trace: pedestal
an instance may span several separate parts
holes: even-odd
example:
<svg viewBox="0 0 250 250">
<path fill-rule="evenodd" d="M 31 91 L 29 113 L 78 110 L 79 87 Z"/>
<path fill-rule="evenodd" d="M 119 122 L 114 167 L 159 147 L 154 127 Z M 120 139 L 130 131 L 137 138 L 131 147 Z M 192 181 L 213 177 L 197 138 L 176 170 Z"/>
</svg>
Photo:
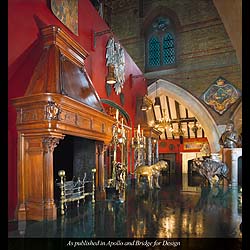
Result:
<svg viewBox="0 0 250 250">
<path fill-rule="evenodd" d="M 232 186 L 238 186 L 238 159 L 241 155 L 242 157 L 242 148 L 224 148 L 223 151 L 222 160 L 227 166 L 229 170 L 228 177 L 230 182 Z"/>
</svg>

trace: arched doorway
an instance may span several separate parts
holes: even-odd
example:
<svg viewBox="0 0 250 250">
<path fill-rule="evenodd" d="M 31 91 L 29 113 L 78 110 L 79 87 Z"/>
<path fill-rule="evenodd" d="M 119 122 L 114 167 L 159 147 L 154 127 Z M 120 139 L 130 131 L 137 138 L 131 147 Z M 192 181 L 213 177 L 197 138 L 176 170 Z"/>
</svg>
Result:
<svg viewBox="0 0 250 250">
<path fill-rule="evenodd" d="M 156 88 L 158 96 L 162 95 L 166 95 L 171 97 L 192 111 L 192 112 L 199 121 L 205 132 L 211 149 L 211 153 L 215 153 L 220 151 L 220 147 L 219 142 L 220 134 L 216 123 L 213 118 L 208 111 L 200 101 L 189 92 L 182 88 L 168 81 L 160 79 L 152 83 L 148 88 L 148 94 L 149 98 L 153 100 L 156 95 Z M 155 85 L 157 81 L 157 86 Z"/>
</svg>

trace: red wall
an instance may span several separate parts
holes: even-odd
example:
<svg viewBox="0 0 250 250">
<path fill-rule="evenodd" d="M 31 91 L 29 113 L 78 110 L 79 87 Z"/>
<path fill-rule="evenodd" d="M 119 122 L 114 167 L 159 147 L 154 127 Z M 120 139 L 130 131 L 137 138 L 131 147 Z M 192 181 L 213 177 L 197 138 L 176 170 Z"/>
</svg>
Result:
<svg viewBox="0 0 250 250">
<path fill-rule="evenodd" d="M 184 144 L 187 143 L 203 143 L 208 142 L 207 138 L 189 138 L 191 139 L 184 138 L 182 143 L 181 144 L 179 139 L 172 139 L 164 140 L 160 140 L 159 145 L 159 154 L 164 153 L 175 153 L 176 155 L 176 165 L 180 168 L 181 168 L 182 164 L 182 157 L 180 153 L 183 152 L 200 152 L 200 149 L 194 149 L 194 148 L 187 150 L 188 149 L 184 149 Z M 182 169 L 178 169 L 179 172 L 181 172 L 181 170 Z"/>
<path fill-rule="evenodd" d="M 182 143 L 181 144 L 179 139 L 175 139 L 161 140 L 159 143 L 159 153 L 171 153 L 190 152 L 199 152 L 200 150 L 201 149 L 190 148 L 189 150 L 185 149 L 184 148 L 184 144 L 187 143 L 203 143 L 208 142 L 207 138 L 189 138 L 191 139 L 184 138 Z"/>
<path fill-rule="evenodd" d="M 11 98 L 23 96 L 27 87 L 33 71 L 41 52 L 41 46 L 38 39 L 39 27 L 45 26 L 53 24 L 62 28 L 86 50 L 90 53 L 85 62 L 87 71 L 100 98 L 110 99 L 121 106 L 120 98 L 113 90 L 109 98 L 106 94 L 105 85 L 105 78 L 107 73 L 107 69 L 105 65 L 105 60 L 106 44 L 110 34 L 97 37 L 96 49 L 93 48 L 93 31 L 101 31 L 109 29 L 107 25 L 99 15 L 89 0 L 83 0 L 79 1 L 79 15 L 78 19 L 79 29 L 78 37 L 71 32 L 54 16 L 47 3 L 47 0 L 9 0 L 8 3 L 8 82 L 8 96 L 9 100 L 8 111 L 8 180 L 8 220 L 15 219 L 15 210 L 17 203 L 17 176 L 16 172 L 17 156 L 17 135 L 15 123 L 16 123 L 16 113 L 14 108 L 10 102 Z M 124 85 L 123 91 L 125 98 L 125 103 L 123 107 L 130 117 L 133 125 L 134 124 L 136 101 L 136 95 L 145 95 L 147 87 L 143 78 L 139 78 L 131 85 L 129 76 L 130 74 L 137 75 L 142 73 L 127 53 L 125 53 L 126 61 L 125 77 L 126 81 Z"/>
</svg>

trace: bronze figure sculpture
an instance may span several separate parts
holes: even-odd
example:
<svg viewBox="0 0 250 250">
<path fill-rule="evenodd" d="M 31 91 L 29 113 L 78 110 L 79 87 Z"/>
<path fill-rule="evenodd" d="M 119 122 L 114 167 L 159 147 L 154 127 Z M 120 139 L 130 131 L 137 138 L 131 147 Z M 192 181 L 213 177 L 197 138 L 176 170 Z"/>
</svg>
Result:
<svg viewBox="0 0 250 250">
<path fill-rule="evenodd" d="M 234 123 L 233 121 L 229 121 L 224 132 L 222 134 L 219 140 L 219 144 L 225 148 L 234 148 L 241 147 L 241 138 L 235 130 L 234 127 Z"/>
<path fill-rule="evenodd" d="M 203 159 L 205 158 L 194 158 L 192 164 L 192 170 L 197 172 L 207 180 L 209 185 L 213 187 L 214 181 L 217 185 L 218 184 L 224 179 L 228 180 L 227 176 L 228 172 L 228 168 L 226 164 L 224 162 L 220 162 L 213 160 L 209 158 Z"/>
<path fill-rule="evenodd" d="M 154 181 L 155 185 L 156 188 L 160 188 L 159 183 L 159 177 L 161 173 L 162 170 L 165 169 L 169 168 L 168 163 L 165 161 L 162 160 L 150 166 L 138 166 L 135 171 L 135 174 L 137 179 L 137 183 L 141 182 L 140 181 L 140 177 L 145 176 L 146 176 L 149 184 L 149 188 L 152 189 L 153 189 L 153 183 Z"/>
</svg>

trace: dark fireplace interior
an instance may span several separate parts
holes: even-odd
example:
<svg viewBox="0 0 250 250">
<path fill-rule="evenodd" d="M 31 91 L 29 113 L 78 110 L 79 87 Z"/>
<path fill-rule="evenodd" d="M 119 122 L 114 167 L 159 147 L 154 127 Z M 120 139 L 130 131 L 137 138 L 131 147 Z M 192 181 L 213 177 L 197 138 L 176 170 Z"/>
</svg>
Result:
<svg viewBox="0 0 250 250">
<path fill-rule="evenodd" d="M 85 138 L 68 135 L 66 135 L 63 140 L 62 139 L 54 150 L 53 158 L 54 170 L 54 198 L 57 203 L 60 199 L 60 190 L 56 183 L 60 182 L 60 178 L 58 175 L 58 170 L 65 170 L 66 179 L 67 181 L 71 180 L 76 177 L 76 178 L 80 176 L 81 180 L 86 172 L 86 180 L 91 182 L 92 178 L 92 170 L 96 165 L 95 141 Z M 86 188 L 86 191 L 90 191 L 91 183 L 89 183 Z"/>
</svg>

